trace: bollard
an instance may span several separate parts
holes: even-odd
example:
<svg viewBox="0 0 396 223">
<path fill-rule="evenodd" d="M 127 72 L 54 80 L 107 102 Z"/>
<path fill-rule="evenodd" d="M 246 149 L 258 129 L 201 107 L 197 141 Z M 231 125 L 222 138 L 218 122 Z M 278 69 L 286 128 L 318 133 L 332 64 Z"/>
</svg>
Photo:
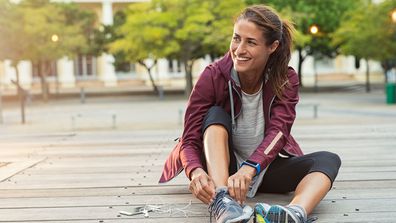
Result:
<svg viewBox="0 0 396 223">
<path fill-rule="evenodd" d="M 72 126 L 72 131 L 76 130 L 75 129 L 75 117 L 73 116 L 71 116 L 71 126 L 72 124 L 71 128 Z"/>
<path fill-rule="evenodd" d="M 116 114 L 113 114 L 112 117 L 112 128 L 115 129 L 116 129 Z"/>
<path fill-rule="evenodd" d="M 81 88 L 80 89 L 80 100 L 81 104 L 84 104 L 85 102 L 85 92 L 83 87 Z"/>
<path fill-rule="evenodd" d="M 318 105 L 314 105 L 314 118 L 315 120 L 318 116 Z"/>
<path fill-rule="evenodd" d="M 160 100 L 163 100 L 164 98 L 164 91 L 163 86 L 157 86 L 159 97 Z"/>
</svg>

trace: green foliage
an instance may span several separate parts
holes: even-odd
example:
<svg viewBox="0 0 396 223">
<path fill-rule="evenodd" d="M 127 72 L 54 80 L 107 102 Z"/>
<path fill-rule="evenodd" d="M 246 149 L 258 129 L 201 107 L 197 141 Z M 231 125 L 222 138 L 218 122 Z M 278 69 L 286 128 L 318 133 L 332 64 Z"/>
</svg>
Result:
<svg viewBox="0 0 396 223">
<path fill-rule="evenodd" d="M 136 62 L 141 61 L 147 58 L 160 58 L 167 55 L 174 50 L 176 46 L 174 41 L 168 41 L 170 38 L 170 32 L 169 27 L 175 26 L 176 24 L 169 15 L 164 15 L 160 13 L 149 3 L 140 3 L 131 5 L 126 12 L 127 16 L 125 23 L 118 28 L 115 32 L 118 36 L 123 37 L 118 39 L 110 45 L 110 51 L 113 53 L 124 53 L 128 60 Z"/>
<path fill-rule="evenodd" d="M 307 52 L 307 55 L 314 55 L 317 57 L 325 56 L 329 57 L 333 57 L 337 55 L 337 49 L 331 43 L 331 35 L 339 26 L 342 21 L 342 16 L 350 10 L 354 9 L 363 2 L 360 0 L 332 0 L 334 1 L 322 0 L 266 0 L 265 3 L 271 5 L 285 14 L 290 14 L 292 20 L 295 24 L 298 32 L 297 37 L 294 42 L 297 49 L 302 49 Z M 319 33 L 315 35 L 312 35 L 309 30 L 311 25 L 317 25 L 319 28 Z"/>
<path fill-rule="evenodd" d="M 20 19 L 24 14 L 17 8 L 15 4 L 11 4 L 8 0 L 0 0 L 0 60 L 9 59 L 13 61 L 19 61 L 23 59 L 23 54 L 26 49 L 28 44 L 25 38 L 24 32 L 21 28 L 21 24 Z M 13 64 L 16 65 L 16 63 Z"/>
<path fill-rule="evenodd" d="M 78 5 L 74 4 L 66 3 L 59 3 L 58 6 L 62 8 L 63 13 L 65 17 L 65 25 L 77 27 L 82 35 L 84 36 L 85 40 L 85 45 L 81 44 L 78 49 L 73 52 L 76 54 L 85 54 L 99 56 L 104 50 L 104 44 L 96 39 L 101 39 L 97 36 L 102 36 L 100 31 L 95 25 L 97 18 L 96 14 L 90 11 L 80 9 Z"/>
<path fill-rule="evenodd" d="M 93 15 L 89 13 L 81 11 L 74 5 L 51 3 L 46 0 L 24 0 L 17 4 L 13 4 L 6 0 L 2 0 L 1 4 L 5 6 L 5 10 L 1 10 L 0 23 L 1 24 L 0 55 L 0 59 L 9 59 L 15 62 L 26 59 L 35 62 L 48 61 L 57 59 L 63 56 L 72 56 L 79 52 L 86 51 L 86 38 L 85 34 L 89 32 L 90 27 L 93 23 L 94 19 Z M 51 40 L 54 35 L 58 37 L 57 41 Z"/>
<path fill-rule="evenodd" d="M 285 0 L 245 0 L 246 3 L 251 4 L 264 4 L 269 5 L 278 10 L 283 17 L 289 18 L 295 25 L 296 30 L 293 41 L 294 47 L 298 52 L 298 72 L 300 80 L 300 85 L 303 85 L 302 78 L 302 65 L 306 57 L 310 55 L 316 58 L 327 57 L 335 57 L 339 51 L 338 52 L 337 45 L 331 44 L 332 39 L 332 35 L 342 22 L 342 18 L 344 14 L 354 9 L 367 0 Z M 312 25 L 316 25 L 319 29 L 318 34 L 310 34 L 310 28 Z"/>
<path fill-rule="evenodd" d="M 218 57 L 224 54 L 228 50 L 230 42 L 233 32 L 233 25 L 237 15 L 245 6 L 242 1 L 238 0 L 234 0 L 222 1 L 216 0 L 218 1 L 211 1 L 211 11 L 213 18 L 210 22 L 210 29 L 206 35 L 203 43 L 205 44 L 206 48 L 206 52 L 214 57 Z"/>
<path fill-rule="evenodd" d="M 353 55 L 361 58 L 377 60 L 383 62 L 389 60 L 395 59 L 396 51 L 396 24 L 392 22 L 390 14 L 396 7 L 396 1 L 394 0 L 383 1 L 381 4 L 374 4 L 368 3 L 358 8 L 345 16 L 345 21 L 333 36 L 333 44 L 339 47 L 341 53 L 348 55 Z"/>
<path fill-rule="evenodd" d="M 22 60 L 29 60 L 35 64 L 39 64 L 39 74 L 41 81 L 42 93 L 44 101 L 48 99 L 48 86 L 46 82 L 49 61 L 55 60 L 65 56 L 71 57 L 77 54 L 89 51 L 87 41 L 87 37 L 92 32 L 91 27 L 94 21 L 94 15 L 78 9 L 75 5 L 71 5 L 59 3 L 53 3 L 48 0 L 23 0 L 17 3 L 10 3 L 9 0 L 0 0 L 0 60 L 10 59 L 14 68 Z M 16 68 L 16 75 L 17 83 L 19 80 L 18 71 Z"/>
<path fill-rule="evenodd" d="M 244 5 L 241 0 L 232 0 L 228 1 L 214 0 L 154 0 L 148 3 L 132 4 L 126 12 L 127 16 L 125 24 L 115 31 L 117 34 L 123 37 L 111 44 L 110 48 L 111 52 L 116 53 L 122 52 L 129 60 L 138 62 L 148 58 L 156 59 L 165 57 L 179 60 L 184 64 L 187 77 L 187 93 L 192 86 L 191 81 L 191 70 L 193 62 L 197 59 L 209 54 L 217 56 L 226 53 L 232 33 L 232 18 Z"/>
</svg>

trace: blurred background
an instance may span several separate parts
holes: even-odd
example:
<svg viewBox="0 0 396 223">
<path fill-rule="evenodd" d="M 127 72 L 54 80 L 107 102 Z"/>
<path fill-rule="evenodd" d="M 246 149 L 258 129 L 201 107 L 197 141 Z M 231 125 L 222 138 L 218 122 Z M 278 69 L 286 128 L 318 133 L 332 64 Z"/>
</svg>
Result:
<svg viewBox="0 0 396 223">
<path fill-rule="evenodd" d="M 67 98 L 78 98 L 83 104 L 87 96 L 102 95 L 156 95 L 162 100 L 166 94 L 179 95 L 186 99 L 199 75 L 206 66 L 227 52 L 232 31 L 234 17 L 247 5 L 264 3 L 273 7 L 286 19 L 290 20 L 296 25 L 294 49 L 290 65 L 299 72 L 302 92 L 323 92 L 341 89 L 355 89 L 368 93 L 375 89 L 380 89 L 383 93 L 380 103 L 395 104 L 396 62 L 396 0 L 226 0 L 54 0 L 0 0 L 0 91 L 2 102 L 0 106 L 1 122 L 4 122 L 2 111 L 9 101 L 20 106 L 22 123 L 26 122 L 24 116 L 25 107 L 35 101 L 45 102 Z"/>
</svg>

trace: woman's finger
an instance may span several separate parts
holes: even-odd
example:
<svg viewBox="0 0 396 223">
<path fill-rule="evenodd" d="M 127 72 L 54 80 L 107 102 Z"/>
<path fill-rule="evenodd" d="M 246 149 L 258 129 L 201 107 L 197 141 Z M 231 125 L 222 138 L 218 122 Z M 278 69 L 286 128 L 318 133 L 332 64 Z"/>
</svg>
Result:
<svg viewBox="0 0 396 223">
<path fill-rule="evenodd" d="M 235 199 L 235 194 L 234 185 L 234 181 L 232 177 L 229 177 L 228 180 L 228 191 L 230 196 Z"/>
<path fill-rule="evenodd" d="M 208 190 L 208 183 L 206 179 L 203 178 L 198 181 L 200 182 L 197 182 L 197 189 L 199 188 L 199 195 L 205 198 L 205 200 L 211 200 L 212 197 L 207 190 Z M 198 185 L 199 183 L 199 186 Z"/>
<path fill-rule="evenodd" d="M 243 180 L 241 181 L 240 182 L 240 194 L 241 192 L 240 199 L 242 205 L 245 202 L 246 198 L 247 190 L 246 186 L 246 182 Z"/>
<path fill-rule="evenodd" d="M 241 189 L 240 185 L 241 187 L 240 182 L 242 181 L 238 178 L 237 178 L 235 179 L 234 180 L 234 186 L 235 194 L 235 198 L 240 204 L 241 202 Z"/>
<path fill-rule="evenodd" d="M 209 191 L 208 191 L 211 197 L 211 199 L 214 199 L 215 197 L 216 189 L 213 181 L 209 178 L 208 185 L 209 189 L 210 187 Z"/>
</svg>

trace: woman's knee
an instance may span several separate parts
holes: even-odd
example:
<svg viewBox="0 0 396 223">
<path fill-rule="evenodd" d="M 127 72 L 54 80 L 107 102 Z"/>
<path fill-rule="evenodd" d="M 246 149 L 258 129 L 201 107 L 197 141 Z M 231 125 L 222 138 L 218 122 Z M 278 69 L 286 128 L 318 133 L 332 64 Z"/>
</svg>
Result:
<svg viewBox="0 0 396 223">
<path fill-rule="evenodd" d="M 318 152 L 311 154 L 315 157 L 313 158 L 314 162 L 313 166 L 310 172 L 317 172 L 315 171 L 326 173 L 326 176 L 327 174 L 333 183 L 335 179 L 338 174 L 339 169 L 341 165 L 341 161 L 340 157 L 336 154 L 331 152 L 323 151 L 319 152 Z"/>
<path fill-rule="evenodd" d="M 229 134 L 231 133 L 231 118 L 230 116 L 222 107 L 218 106 L 212 106 L 208 111 L 204 118 L 202 125 L 202 133 L 204 134 L 209 131 L 217 133 L 218 132 L 222 133 L 225 129 L 226 133 Z"/>
<path fill-rule="evenodd" d="M 318 162 L 323 163 L 327 163 L 332 164 L 333 168 L 337 169 L 337 171 L 340 167 L 342 162 L 341 161 L 340 157 L 336 154 L 331 152 L 325 151 L 320 151 L 322 152 L 317 152 L 318 156 Z"/>
<path fill-rule="evenodd" d="M 204 138 L 209 135 L 218 136 L 227 136 L 228 138 L 228 133 L 226 127 L 220 124 L 214 124 L 207 126 L 205 130 L 204 131 Z"/>
</svg>

